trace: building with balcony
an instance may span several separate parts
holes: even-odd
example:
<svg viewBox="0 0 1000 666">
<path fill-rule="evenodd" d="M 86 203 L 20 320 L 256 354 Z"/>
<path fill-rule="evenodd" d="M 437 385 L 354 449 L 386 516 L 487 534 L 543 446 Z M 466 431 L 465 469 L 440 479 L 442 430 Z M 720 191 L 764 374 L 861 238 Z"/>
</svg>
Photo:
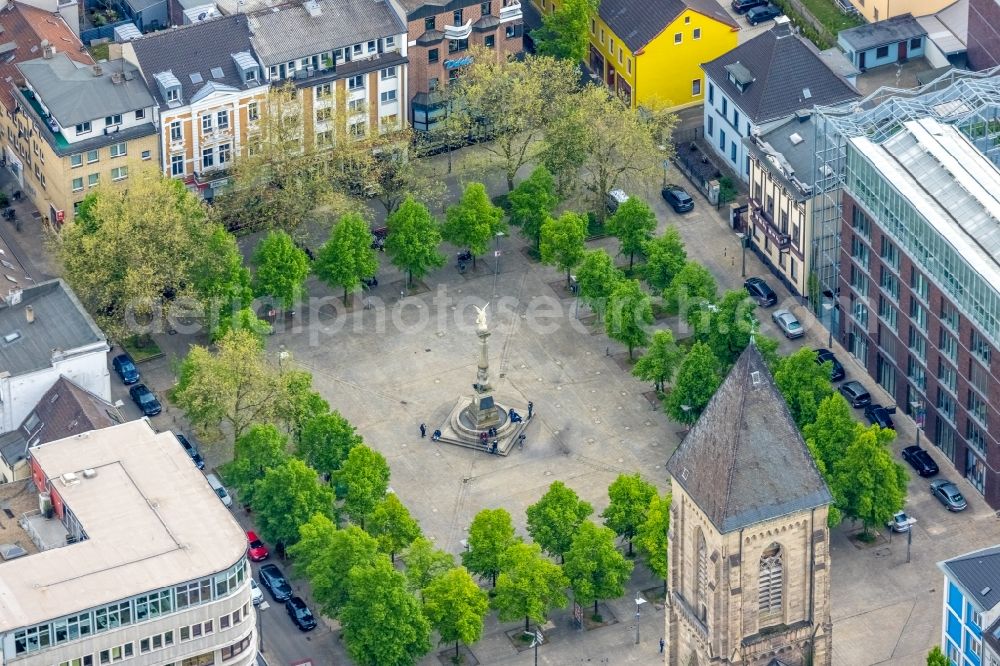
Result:
<svg viewBox="0 0 1000 666">
<path fill-rule="evenodd" d="M 702 104 L 705 98 L 705 83 L 701 64 L 712 60 L 736 47 L 739 26 L 715 0 L 604 0 L 590 20 L 588 66 L 592 74 L 634 107 L 662 105 L 677 110 Z M 555 11 L 559 6 L 558 0 L 533 0 L 543 14 Z"/>
<path fill-rule="evenodd" d="M 462 67 L 472 63 L 468 50 L 472 46 L 481 46 L 492 50 L 498 62 L 523 51 L 523 28 L 521 4 L 516 0 L 491 0 L 484 2 L 473 0 L 457 0 L 446 3 L 439 0 L 399 0 L 406 18 L 409 62 L 407 79 L 410 98 L 411 125 L 417 132 L 427 132 L 435 129 L 446 115 L 443 87 L 460 75 Z"/>
<path fill-rule="evenodd" d="M 232 161 L 247 149 L 249 137 L 254 131 L 270 84 L 253 52 L 247 15 L 237 14 L 145 36 L 121 45 L 123 57 L 138 67 L 156 101 L 160 163 L 163 173 L 182 180 L 193 190 L 210 200 L 218 188 L 225 184 Z"/>
<path fill-rule="evenodd" d="M 815 194 L 814 187 L 819 175 L 815 169 L 815 129 L 810 112 L 800 112 L 767 132 L 742 138 L 750 159 L 749 193 L 749 246 L 763 261 L 780 281 L 796 296 L 808 296 L 809 275 L 812 269 L 812 223 L 815 207 L 825 205 L 826 200 Z"/>
<path fill-rule="evenodd" d="M 169 664 L 247 666 L 256 659 L 257 638 L 244 533 L 170 432 L 156 433 L 146 420 L 138 420 L 57 440 L 31 449 L 31 479 L 4 487 L 36 502 L 34 509 L 24 508 L 18 517 L 20 549 L 8 549 L 0 571 L 0 664 L 23 666 L 94 666 L 124 662 L 138 666 L 165 666 Z"/>
<path fill-rule="evenodd" d="M 751 159 L 742 138 L 764 133 L 785 122 L 799 111 L 810 109 L 817 104 L 828 105 L 859 97 L 857 90 L 829 67 L 812 44 L 795 33 L 786 16 L 775 19 L 773 27 L 715 59 L 702 65 L 705 74 L 707 89 L 703 118 L 706 141 L 726 164 L 745 182 L 749 181 Z"/>
<path fill-rule="evenodd" d="M 843 187 L 840 211 L 836 218 L 839 235 L 838 269 L 823 289 L 836 294 L 840 313 L 834 329 L 845 347 L 904 411 L 916 421 L 929 439 L 991 507 L 1000 508 L 1000 406 L 995 397 L 1000 394 L 1000 211 L 1000 154 L 997 149 L 1000 127 L 995 117 L 1000 106 L 1000 70 L 976 75 L 963 72 L 911 92 L 877 91 L 857 104 L 817 111 L 817 153 L 822 166 L 832 167 Z M 835 219 L 818 220 L 819 225 L 833 224 Z"/>
<path fill-rule="evenodd" d="M 102 183 L 125 185 L 130 168 L 138 168 L 157 158 L 157 132 L 154 122 L 154 101 L 136 68 L 120 59 L 88 66 L 49 46 L 41 50 L 41 57 L 17 64 L 18 79 L 13 80 L 14 113 L 4 119 L 8 142 L 8 168 L 14 172 L 20 185 L 50 224 L 57 226 L 74 217 L 76 208 L 90 190 Z"/>
<path fill-rule="evenodd" d="M 832 498 L 758 349 L 752 343 L 742 354 L 697 421 L 666 464 L 672 479 L 669 542 L 668 610 L 666 624 L 669 666 L 696 664 L 810 664 L 827 666 L 831 663 L 830 554 L 827 515 Z"/>
<path fill-rule="evenodd" d="M 1000 547 L 996 546 L 968 553 L 937 564 L 944 575 L 941 648 L 952 664 L 956 666 L 993 666 L 1000 663 Z"/>
<path fill-rule="evenodd" d="M 401 129 L 407 116 L 407 40 L 405 23 L 391 4 L 380 0 L 306 0 L 249 15 L 251 42 L 271 86 L 293 85 L 301 101 L 303 141 L 304 147 L 322 149 L 342 137 L 359 137 Z"/>
</svg>

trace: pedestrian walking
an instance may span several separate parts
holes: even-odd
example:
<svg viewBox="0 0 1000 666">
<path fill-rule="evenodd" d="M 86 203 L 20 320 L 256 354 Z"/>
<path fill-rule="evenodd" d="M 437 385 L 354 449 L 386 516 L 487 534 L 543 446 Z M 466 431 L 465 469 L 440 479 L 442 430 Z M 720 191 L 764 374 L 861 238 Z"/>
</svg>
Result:
<svg viewBox="0 0 1000 666">
<path fill-rule="evenodd" d="M 665 646 L 665 642 L 663 638 L 661 637 L 659 641 L 659 652 L 662 654 L 664 651 Z"/>
<path fill-rule="evenodd" d="M 528 405 L 528 417 L 529 421 L 532 417 L 533 411 L 533 402 L 529 400 Z"/>
<path fill-rule="evenodd" d="M 426 434 L 426 427 L 425 423 L 421 423 L 419 427 L 420 431 L 421 438 L 425 438 Z"/>
</svg>

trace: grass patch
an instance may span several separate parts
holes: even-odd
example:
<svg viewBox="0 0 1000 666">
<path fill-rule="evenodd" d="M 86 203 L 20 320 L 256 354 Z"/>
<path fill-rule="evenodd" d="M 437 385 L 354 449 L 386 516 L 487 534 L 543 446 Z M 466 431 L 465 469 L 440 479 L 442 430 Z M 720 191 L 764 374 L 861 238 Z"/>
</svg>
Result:
<svg viewBox="0 0 1000 666">
<path fill-rule="evenodd" d="M 106 60 L 110 58 L 109 49 L 109 43 L 105 43 L 101 44 L 94 44 L 87 48 L 95 61 Z"/>
<path fill-rule="evenodd" d="M 122 347 L 132 358 L 137 363 L 162 356 L 163 352 L 152 338 L 148 336 L 134 336 L 121 343 Z"/>
<path fill-rule="evenodd" d="M 877 534 L 873 532 L 868 532 L 862 531 L 856 535 L 856 539 L 864 543 L 871 543 L 875 541 L 877 537 Z"/>
<path fill-rule="evenodd" d="M 840 10 L 832 0 L 801 0 L 802 3 L 811 14 L 831 32 L 835 35 L 843 30 L 855 27 L 864 23 L 863 18 L 857 15 L 849 15 Z"/>
</svg>

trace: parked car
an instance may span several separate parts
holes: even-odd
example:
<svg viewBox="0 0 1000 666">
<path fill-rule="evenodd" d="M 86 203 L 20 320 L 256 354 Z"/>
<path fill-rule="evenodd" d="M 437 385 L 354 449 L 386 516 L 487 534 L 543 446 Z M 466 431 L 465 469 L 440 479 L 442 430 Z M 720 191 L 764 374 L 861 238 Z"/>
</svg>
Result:
<svg viewBox="0 0 1000 666">
<path fill-rule="evenodd" d="M 871 403 L 871 395 L 860 382 L 854 380 L 843 383 L 839 388 L 840 392 L 854 408 L 861 408 Z"/>
<path fill-rule="evenodd" d="M 143 413 L 144 416 L 151 417 L 159 414 L 162 409 L 161 405 L 151 390 L 143 384 L 136 384 L 130 388 L 129 393 L 130 397 Z"/>
<path fill-rule="evenodd" d="M 661 193 L 662 198 L 672 207 L 675 212 L 682 213 L 691 211 L 694 207 L 694 200 L 681 186 L 669 184 L 662 188 Z"/>
<path fill-rule="evenodd" d="M 747 291 L 753 300 L 762 307 L 769 307 L 777 304 L 777 295 L 762 278 L 756 277 L 751 277 L 745 281 L 744 286 Z"/>
<path fill-rule="evenodd" d="M 747 20 L 750 25 L 755 25 L 773 19 L 783 14 L 781 9 L 775 5 L 767 4 L 768 5 L 754 7 L 747 12 Z"/>
<path fill-rule="evenodd" d="M 845 370 L 843 366 L 835 356 L 833 352 L 825 348 L 815 349 L 817 363 L 821 365 L 827 362 L 831 362 L 832 366 L 831 377 L 831 382 L 836 382 L 842 380 L 845 376 Z"/>
<path fill-rule="evenodd" d="M 310 631 L 316 627 L 316 621 L 312 613 L 303 600 L 297 596 L 293 596 L 285 601 L 285 606 L 288 613 L 294 624 L 302 631 Z"/>
<path fill-rule="evenodd" d="M 732 0 L 731 5 L 734 11 L 739 14 L 743 14 L 753 8 L 765 5 L 767 4 L 767 0 Z"/>
<path fill-rule="evenodd" d="M 794 339 L 804 335 L 804 329 L 801 324 L 797 319 L 789 310 L 782 309 L 774 311 L 771 316 L 772 320 L 779 328 L 787 339 Z"/>
<path fill-rule="evenodd" d="M 266 560 L 269 556 L 269 551 L 266 546 L 253 531 L 246 531 L 248 542 L 248 556 L 250 560 L 256 562 Z"/>
<path fill-rule="evenodd" d="M 126 385 L 130 385 L 136 383 L 140 378 L 140 374 L 134 362 L 128 354 L 121 354 L 113 358 L 112 363 L 113 370 L 117 373 L 121 380 Z"/>
<path fill-rule="evenodd" d="M 292 588 L 277 566 L 273 564 L 267 564 L 259 568 L 258 577 L 261 587 L 266 588 L 276 602 L 282 602 L 288 599 L 292 596 Z"/>
<path fill-rule="evenodd" d="M 914 468 L 920 477 L 928 477 L 936 475 L 939 471 L 938 466 L 928 452 L 917 445 L 913 445 L 902 449 L 902 458 Z"/>
<path fill-rule="evenodd" d="M 930 491 L 949 511 L 956 512 L 961 511 L 967 508 L 967 502 L 954 483 L 945 479 L 938 479 L 930 483 Z"/>
<path fill-rule="evenodd" d="M 627 201 L 629 197 L 624 190 L 615 188 L 609 191 L 606 196 L 606 204 L 608 212 L 612 214 L 616 212 L 619 206 Z"/>
<path fill-rule="evenodd" d="M 206 479 L 212 489 L 226 507 L 232 507 L 232 499 L 228 492 L 221 482 L 215 474 L 207 474 Z"/>
<path fill-rule="evenodd" d="M 258 606 L 264 599 L 263 593 L 258 585 L 254 579 L 250 578 L 251 595 L 251 599 L 254 606 Z"/>
<path fill-rule="evenodd" d="M 204 469 L 205 465 L 205 461 L 196 447 L 181 433 L 174 433 L 174 434 L 178 441 L 185 450 L 198 469 Z"/>
<path fill-rule="evenodd" d="M 900 511 L 900 512 L 895 513 L 891 520 L 887 522 L 887 527 L 894 532 L 903 533 L 910 531 L 911 527 L 916 521 L 916 520 L 910 517 L 904 512 Z"/>
<path fill-rule="evenodd" d="M 889 411 L 887 408 L 875 403 L 867 405 L 864 411 L 864 415 L 871 424 L 880 426 L 882 428 L 894 429 L 894 424 Z"/>
</svg>

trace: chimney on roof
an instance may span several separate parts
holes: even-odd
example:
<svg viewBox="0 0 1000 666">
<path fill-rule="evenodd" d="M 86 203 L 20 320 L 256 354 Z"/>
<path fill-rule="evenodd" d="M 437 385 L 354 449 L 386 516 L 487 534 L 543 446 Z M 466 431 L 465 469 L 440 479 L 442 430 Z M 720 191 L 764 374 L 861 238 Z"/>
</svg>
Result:
<svg viewBox="0 0 1000 666">
<path fill-rule="evenodd" d="M 55 47 L 47 40 L 42 40 L 41 45 L 42 51 L 42 55 L 44 59 L 53 59 L 55 52 Z"/>
<path fill-rule="evenodd" d="M 120 84 L 124 83 L 125 79 L 124 72 L 117 71 L 112 73 L 111 80 L 113 84 Z"/>
<path fill-rule="evenodd" d="M 35 320 L 35 316 L 34 311 L 32 305 L 26 305 L 25 310 L 25 314 L 26 320 L 28 324 L 33 324 Z"/>
<path fill-rule="evenodd" d="M 95 77 L 99 77 L 103 75 L 103 70 L 101 64 L 94 64 L 92 68 L 94 78 Z"/>
</svg>

